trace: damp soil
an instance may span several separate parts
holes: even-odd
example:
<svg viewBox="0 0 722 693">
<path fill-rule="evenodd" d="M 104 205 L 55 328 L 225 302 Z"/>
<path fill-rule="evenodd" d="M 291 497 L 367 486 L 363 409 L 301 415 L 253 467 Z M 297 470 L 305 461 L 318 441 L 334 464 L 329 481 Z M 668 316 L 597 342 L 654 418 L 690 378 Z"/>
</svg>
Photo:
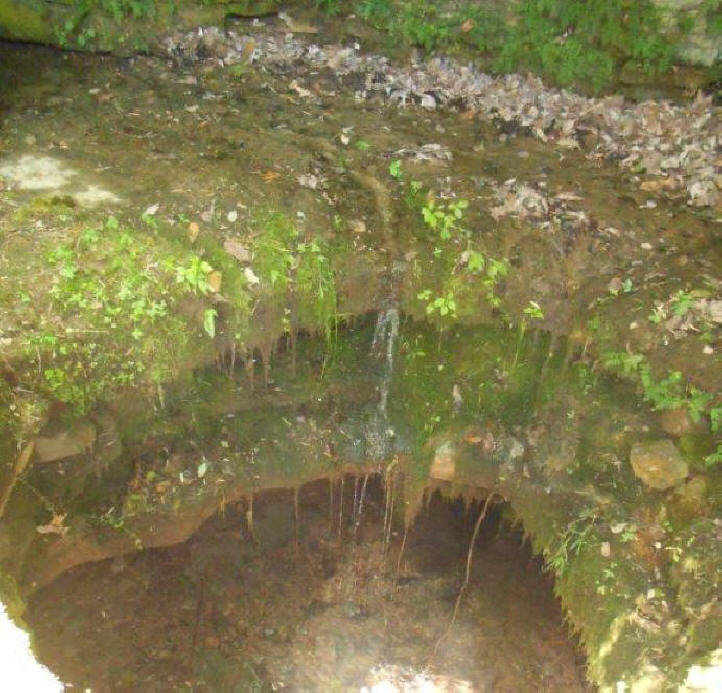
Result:
<svg viewBox="0 0 722 693">
<path fill-rule="evenodd" d="M 243 505 L 228 506 L 184 544 L 74 568 L 33 597 L 26 615 L 34 633 L 38 656 L 68 685 L 95 690 L 260 690 L 355 691 L 380 680 L 424 675 L 448 685 L 448 690 L 503 691 L 589 691 L 584 682 L 584 663 L 576 643 L 570 640 L 548 577 L 519 534 L 501 521 L 501 508 L 492 506 L 474 544 L 470 580 L 453 626 L 450 621 L 465 572 L 469 544 L 481 504 L 431 498 L 408 532 L 404 554 L 399 556 L 404 531 L 394 525 L 388 543 L 384 542 L 384 501 L 379 480 L 371 478 L 360 515 L 354 512 L 354 482 L 347 478 L 344 507 L 329 507 L 328 482 L 311 483 L 300 490 L 298 528 L 294 521 L 292 491 L 269 491 L 256 498 L 253 532 L 249 530 Z"/>
</svg>

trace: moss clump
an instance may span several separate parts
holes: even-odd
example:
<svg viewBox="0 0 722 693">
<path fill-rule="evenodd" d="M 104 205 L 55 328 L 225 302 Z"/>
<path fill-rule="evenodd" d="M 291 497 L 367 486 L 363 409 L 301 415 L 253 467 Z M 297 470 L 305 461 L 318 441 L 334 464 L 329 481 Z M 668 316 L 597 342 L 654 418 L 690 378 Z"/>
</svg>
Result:
<svg viewBox="0 0 722 693">
<path fill-rule="evenodd" d="M 325 334 L 329 338 L 334 333 L 337 317 L 337 301 L 336 282 L 331 262 L 332 250 L 327 242 L 319 237 L 303 239 L 290 219 L 281 213 L 273 212 L 261 216 L 258 224 L 259 228 L 253 239 L 253 271 L 257 274 L 262 311 L 266 318 L 264 328 L 276 337 L 284 333 L 294 333 L 300 328 Z"/>
<path fill-rule="evenodd" d="M 55 37 L 52 25 L 48 22 L 46 4 L 38 0 L 0 0 L 0 34 L 14 40 L 41 43 L 52 43 Z"/>
</svg>

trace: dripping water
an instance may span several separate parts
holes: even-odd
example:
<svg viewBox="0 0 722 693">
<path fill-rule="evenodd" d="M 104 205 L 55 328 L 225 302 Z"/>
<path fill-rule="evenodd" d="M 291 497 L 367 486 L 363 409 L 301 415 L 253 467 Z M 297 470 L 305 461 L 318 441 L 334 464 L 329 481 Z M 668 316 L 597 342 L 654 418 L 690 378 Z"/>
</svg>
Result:
<svg viewBox="0 0 722 693">
<path fill-rule="evenodd" d="M 379 313 L 374 333 L 372 345 L 372 353 L 380 354 L 385 357 L 385 366 L 380 388 L 380 397 L 378 409 L 385 422 L 387 418 L 387 408 L 388 394 L 393 371 L 393 365 L 394 351 L 399 331 L 399 313 L 397 308 L 390 308 Z"/>
</svg>

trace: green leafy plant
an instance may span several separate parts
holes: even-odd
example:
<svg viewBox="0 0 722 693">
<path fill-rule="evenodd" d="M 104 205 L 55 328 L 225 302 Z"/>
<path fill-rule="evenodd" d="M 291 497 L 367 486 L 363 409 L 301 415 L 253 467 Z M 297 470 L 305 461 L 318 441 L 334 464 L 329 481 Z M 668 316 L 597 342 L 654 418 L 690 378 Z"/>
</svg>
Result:
<svg viewBox="0 0 722 693">
<path fill-rule="evenodd" d="M 272 213 L 262 221 L 262 231 L 253 239 L 254 255 L 254 267 L 263 281 L 270 285 L 272 291 L 280 295 L 285 294 L 290 277 L 291 270 L 295 262 L 295 250 L 298 240 L 298 232 L 294 225 L 286 216 L 279 213 Z"/>
<path fill-rule="evenodd" d="M 722 443 L 717 445 L 716 450 L 705 458 L 705 465 L 708 467 L 712 467 L 718 464 L 722 464 Z"/>
<path fill-rule="evenodd" d="M 71 407 L 75 413 L 85 413 L 99 400 L 110 396 L 120 388 L 136 384 L 143 376 L 158 384 L 174 372 L 174 355 L 185 348 L 190 328 L 179 315 L 170 313 L 173 302 L 185 293 L 204 294 L 210 289 L 208 278 L 212 270 L 210 264 L 196 256 L 181 264 L 176 253 L 164 259 L 153 257 L 159 241 L 144 234 L 139 236 L 121 228 L 116 218 L 110 216 L 103 225 L 103 231 L 96 227 L 87 228 L 78 233 L 76 245 L 58 244 L 46 258 L 55 268 L 53 285 L 49 291 L 57 318 L 53 328 L 27 338 L 27 350 L 34 358 L 41 379 L 40 388 Z M 207 334 L 215 330 L 215 320 L 211 323 L 207 312 L 205 324 Z"/>
<path fill-rule="evenodd" d="M 677 316 L 683 317 L 690 311 L 694 304 L 695 299 L 693 295 L 680 289 L 675 296 L 671 304 L 672 313 Z"/>
<path fill-rule="evenodd" d="M 208 294 L 211 288 L 209 277 L 213 270 L 212 266 L 209 263 L 197 256 L 192 256 L 187 265 L 181 265 L 177 266 L 175 271 L 176 283 L 182 285 L 187 291 L 204 295 Z"/>
<path fill-rule="evenodd" d="M 544 320 L 544 314 L 539 304 L 535 301 L 529 300 L 528 304 L 522 312 L 522 318 L 519 324 L 519 336 L 517 342 L 513 364 L 514 368 L 517 364 L 521 348 L 528 325 L 529 320 Z"/>
<path fill-rule="evenodd" d="M 216 336 L 216 321 L 218 314 L 215 309 L 206 309 L 204 312 L 204 317 L 203 324 L 204 330 L 208 336 L 212 339 Z"/>
<path fill-rule="evenodd" d="M 509 264 L 505 259 L 494 259 L 473 247 L 470 231 L 461 224 L 469 204 L 466 199 L 438 199 L 431 194 L 427 194 L 419 210 L 425 227 L 433 232 L 437 243 L 432 250 L 433 262 L 444 278 L 440 288 L 435 290 L 425 287 L 417 293 L 417 300 L 424 302 L 427 316 L 437 314 L 441 317 L 456 318 L 459 306 L 468 302 L 473 305 L 478 299 L 481 287 L 487 304 L 497 310 L 502 303 L 496 292 L 498 282 L 508 274 Z M 422 191 L 422 183 L 412 180 L 407 187 L 405 198 L 408 206 L 415 207 Z M 466 249 L 457 255 L 460 243 L 466 244 Z"/>
<path fill-rule="evenodd" d="M 527 306 L 523 311 L 524 316 L 528 317 L 530 319 L 544 320 L 544 314 L 540 306 L 536 301 L 530 300 Z"/>
<path fill-rule="evenodd" d="M 616 72 L 628 61 L 634 62 L 653 75 L 664 72 L 672 62 L 674 49 L 660 32 L 661 25 L 657 8 L 647 0 L 589 0 L 583 3 L 571 0 L 522 0 L 518 10 L 519 20 L 516 25 L 508 28 L 503 45 L 496 62 L 497 68 L 507 72 L 521 66 L 538 70 L 560 84 L 564 85 L 589 83 L 594 91 L 598 91 L 610 83 Z"/>
<path fill-rule="evenodd" d="M 125 21 L 129 19 L 137 20 L 151 18 L 156 15 L 156 5 L 155 0 L 72 0 L 69 4 L 71 8 L 71 12 L 58 32 L 58 41 L 61 46 L 69 46 L 74 38 L 75 44 L 81 48 L 87 48 L 98 35 L 96 28 L 87 24 L 88 20 L 95 14 L 106 15 L 117 25 L 121 25 Z"/>
<path fill-rule="evenodd" d="M 439 202 L 430 196 L 422 208 L 422 215 L 424 222 L 430 229 L 439 233 L 439 237 L 443 240 L 447 240 L 451 239 L 454 233 L 460 231 L 459 222 L 463 219 L 464 212 L 468 207 L 468 201 L 463 199 L 456 200 L 445 202 Z"/>
<path fill-rule="evenodd" d="M 378 28 L 387 24 L 393 14 L 393 8 L 390 0 L 362 0 L 356 3 L 355 7 L 356 11 L 360 17 Z"/>
<path fill-rule="evenodd" d="M 262 230 L 254 240 L 254 266 L 260 277 L 262 288 L 269 292 L 269 300 L 284 308 L 282 328 L 288 332 L 292 331 L 294 319 L 319 328 L 329 339 L 335 330 L 337 311 L 336 283 L 329 257 L 330 251 L 327 243 L 319 238 L 304 242 L 300 241 L 298 232 L 294 224 L 282 214 L 271 214 L 264 220 Z"/>
<path fill-rule="evenodd" d="M 648 315 L 648 319 L 651 323 L 659 325 L 664 319 L 665 315 L 664 309 L 660 306 L 656 306 L 653 310 L 653 312 Z"/>
<path fill-rule="evenodd" d="M 722 431 L 722 405 L 720 405 L 712 408 L 709 413 L 712 433 L 716 433 Z"/>
<path fill-rule="evenodd" d="M 591 542 L 591 534 L 597 520 L 596 509 L 585 509 L 580 515 L 569 523 L 560 537 L 558 545 L 555 550 L 545 550 L 546 562 L 547 569 L 551 570 L 556 576 L 560 577 L 564 575 L 568 568 L 572 559 L 582 551 Z"/>
<path fill-rule="evenodd" d="M 403 174 L 401 162 L 399 159 L 394 159 L 389 165 L 388 170 L 390 176 L 396 180 L 400 180 L 402 178 Z"/>
<path fill-rule="evenodd" d="M 300 320 L 306 312 L 312 323 L 319 325 L 329 340 L 335 331 L 337 316 L 337 299 L 335 281 L 328 255 L 320 240 L 314 240 L 308 243 L 302 243 L 298 245 L 299 260 L 295 278 L 295 286 Z"/>
<path fill-rule="evenodd" d="M 426 314 L 431 316 L 434 312 L 438 312 L 440 316 L 444 317 L 448 316 L 454 318 L 456 317 L 456 302 L 453 293 L 448 290 L 445 295 L 433 297 L 430 289 L 425 289 L 417 294 L 417 299 L 426 302 Z"/>
<path fill-rule="evenodd" d="M 653 377 L 650 366 L 643 355 L 630 352 L 606 352 L 602 357 L 605 368 L 636 380 L 640 383 L 644 400 L 650 403 L 654 410 L 663 410 L 681 408 L 686 408 L 694 421 L 699 421 L 702 416 L 709 412 L 711 417 L 719 417 L 714 408 L 710 410 L 709 405 L 714 399 L 714 395 L 699 389 L 692 385 L 686 386 L 681 371 L 669 371 L 666 376 L 658 380 Z"/>
<path fill-rule="evenodd" d="M 409 182 L 404 193 L 404 200 L 406 205 L 411 209 L 417 207 L 419 201 L 420 193 L 422 189 L 422 182 L 415 180 Z"/>
<path fill-rule="evenodd" d="M 341 0 L 314 0 L 315 6 L 329 16 L 335 16 L 339 14 L 341 7 Z"/>
</svg>

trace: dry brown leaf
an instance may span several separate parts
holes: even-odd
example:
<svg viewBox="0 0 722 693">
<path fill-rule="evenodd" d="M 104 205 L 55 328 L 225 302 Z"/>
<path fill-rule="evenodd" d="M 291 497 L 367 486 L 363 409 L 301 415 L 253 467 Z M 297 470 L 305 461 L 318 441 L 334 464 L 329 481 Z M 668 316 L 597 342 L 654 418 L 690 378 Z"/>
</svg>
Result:
<svg viewBox="0 0 722 693">
<path fill-rule="evenodd" d="M 240 262 L 249 262 L 251 259 L 251 255 L 246 246 L 239 241 L 233 239 L 229 239 L 225 241 L 223 246 L 225 251 L 235 258 Z"/>
<path fill-rule="evenodd" d="M 222 282 L 222 273 L 219 271 L 212 271 L 208 276 L 208 281 L 210 289 L 214 294 L 220 291 Z"/>
<path fill-rule="evenodd" d="M 49 524 L 36 526 L 36 531 L 41 534 L 57 534 L 60 536 L 64 536 L 70 528 L 63 525 L 66 514 L 53 513 L 53 516 Z"/>
</svg>

